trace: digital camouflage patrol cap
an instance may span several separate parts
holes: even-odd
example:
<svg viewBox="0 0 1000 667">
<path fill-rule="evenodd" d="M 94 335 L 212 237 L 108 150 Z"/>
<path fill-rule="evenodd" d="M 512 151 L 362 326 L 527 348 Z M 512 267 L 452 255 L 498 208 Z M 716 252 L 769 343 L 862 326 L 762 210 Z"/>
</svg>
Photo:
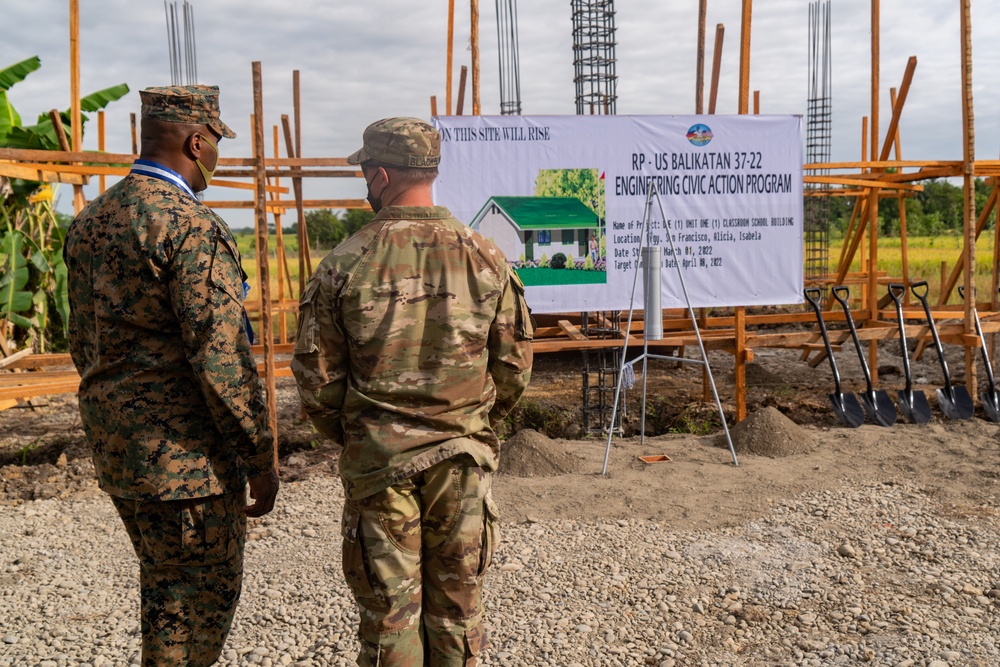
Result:
<svg viewBox="0 0 1000 667">
<path fill-rule="evenodd" d="M 368 126 L 363 135 L 363 147 L 347 158 L 348 164 L 360 164 L 371 161 L 390 166 L 417 168 L 433 168 L 439 166 L 441 142 L 440 133 L 428 123 L 416 118 L 397 117 L 379 120 Z"/>
<path fill-rule="evenodd" d="M 139 92 L 142 104 L 141 117 L 160 121 L 206 125 L 221 136 L 232 139 L 237 136 L 220 118 L 218 86 L 192 85 L 186 86 L 151 87 Z"/>
</svg>

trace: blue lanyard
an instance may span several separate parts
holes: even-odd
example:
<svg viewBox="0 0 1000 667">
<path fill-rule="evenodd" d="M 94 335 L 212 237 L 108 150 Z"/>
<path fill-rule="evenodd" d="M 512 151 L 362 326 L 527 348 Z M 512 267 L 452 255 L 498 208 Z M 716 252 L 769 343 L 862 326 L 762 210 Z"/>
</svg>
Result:
<svg viewBox="0 0 1000 667">
<path fill-rule="evenodd" d="M 131 172 L 168 182 L 179 188 L 193 198 L 197 200 L 195 193 L 181 175 L 165 166 L 159 163 L 147 160 L 137 159 L 133 164 Z"/>
</svg>

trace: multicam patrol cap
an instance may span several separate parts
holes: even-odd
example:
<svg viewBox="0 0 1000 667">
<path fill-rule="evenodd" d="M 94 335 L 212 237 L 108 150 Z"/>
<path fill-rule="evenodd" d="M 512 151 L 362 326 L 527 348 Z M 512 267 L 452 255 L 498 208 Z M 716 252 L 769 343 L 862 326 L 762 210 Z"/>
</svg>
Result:
<svg viewBox="0 0 1000 667">
<path fill-rule="evenodd" d="M 367 127 L 363 135 L 363 147 L 347 158 L 348 164 L 361 164 L 370 160 L 384 165 L 417 168 L 431 168 L 439 166 L 441 142 L 440 133 L 429 124 L 417 118 L 396 117 L 376 121 Z"/>
<path fill-rule="evenodd" d="M 139 92 L 142 104 L 141 117 L 160 121 L 206 125 L 221 136 L 232 139 L 237 136 L 220 118 L 218 86 L 192 85 L 186 86 L 151 87 Z"/>
</svg>

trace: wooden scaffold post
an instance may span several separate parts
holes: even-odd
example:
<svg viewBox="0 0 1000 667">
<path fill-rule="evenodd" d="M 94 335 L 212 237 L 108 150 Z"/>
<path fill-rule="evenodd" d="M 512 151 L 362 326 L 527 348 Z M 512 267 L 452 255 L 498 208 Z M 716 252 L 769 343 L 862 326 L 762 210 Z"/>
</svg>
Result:
<svg viewBox="0 0 1000 667">
<path fill-rule="evenodd" d="M 277 454 L 277 412 L 275 371 L 271 314 L 267 212 L 266 203 L 266 175 L 261 63 L 254 60 L 252 68 L 254 118 L 253 128 L 254 138 L 253 144 L 254 156 L 256 242 L 258 271 L 260 288 L 261 320 L 261 329 L 260 334 L 265 359 L 264 364 L 265 383 L 270 420 L 270 424 L 274 438 L 275 453 Z"/>
</svg>

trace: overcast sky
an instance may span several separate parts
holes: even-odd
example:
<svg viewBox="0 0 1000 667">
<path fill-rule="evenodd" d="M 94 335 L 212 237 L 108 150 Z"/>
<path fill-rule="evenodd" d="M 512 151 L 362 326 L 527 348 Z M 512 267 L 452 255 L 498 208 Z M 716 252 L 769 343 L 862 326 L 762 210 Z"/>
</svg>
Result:
<svg viewBox="0 0 1000 667">
<path fill-rule="evenodd" d="M 240 136 L 221 145 L 224 156 L 250 156 L 249 116 L 252 111 L 251 61 L 262 61 L 267 135 L 283 114 L 292 114 L 292 70 L 301 71 L 303 154 L 308 157 L 344 157 L 358 147 L 363 128 L 374 119 L 397 115 L 430 116 L 430 95 L 437 95 L 439 112 L 444 112 L 448 1 L 370 0 L 363 2 L 301 0 L 291 3 L 257 0 L 194 0 L 199 83 L 220 85 L 223 118 Z M 959 0 L 899 0 L 881 3 L 880 131 L 884 133 L 889 121 L 889 89 L 900 85 L 908 57 L 919 59 L 900 127 L 904 159 L 962 159 Z M 698 0 L 633 0 L 617 3 L 618 114 L 689 114 L 694 113 Z M 108 151 L 129 152 L 129 112 L 139 112 L 138 89 L 171 83 L 163 0 L 80 0 L 81 85 L 83 94 L 125 82 L 133 93 L 107 108 Z M 68 0 L 6 0 L 0 32 L 0 68 L 38 54 L 43 67 L 8 92 L 11 101 L 27 123 L 51 107 L 69 107 Z M 807 94 L 808 0 L 757 0 L 753 3 L 750 89 L 760 91 L 762 113 L 804 114 Z M 523 0 L 517 4 L 523 114 L 571 114 L 575 113 L 570 0 Z M 870 114 L 871 0 L 832 0 L 833 160 L 860 160 L 862 117 Z M 997 159 L 1000 154 L 1000 89 L 994 78 L 1000 64 L 1000 1 L 972 0 L 976 158 Z M 706 48 L 706 108 L 716 23 L 726 26 L 717 113 L 737 113 L 741 0 L 708 0 Z M 500 113 L 495 2 L 480 1 L 481 98 L 483 114 Z M 454 66 L 455 98 L 460 65 L 469 65 L 469 2 L 457 0 Z M 348 184 L 314 184 L 307 197 L 363 197 L 363 183 L 353 180 Z M 89 123 L 84 149 L 96 149 L 96 121 Z M 72 197 L 65 192 L 60 208 Z"/>
</svg>

